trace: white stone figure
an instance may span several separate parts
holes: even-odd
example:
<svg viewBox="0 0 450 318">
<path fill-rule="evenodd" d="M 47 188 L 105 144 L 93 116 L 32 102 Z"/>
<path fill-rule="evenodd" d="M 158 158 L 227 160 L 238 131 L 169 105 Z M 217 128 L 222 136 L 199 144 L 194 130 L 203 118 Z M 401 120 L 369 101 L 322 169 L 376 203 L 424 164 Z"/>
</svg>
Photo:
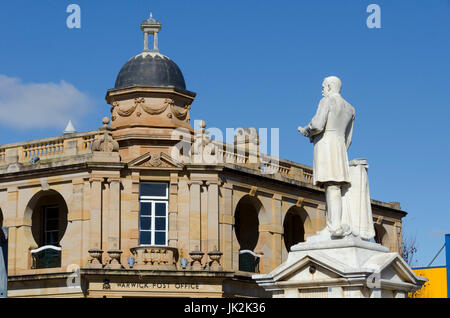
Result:
<svg viewBox="0 0 450 318">
<path fill-rule="evenodd" d="M 307 127 L 298 127 L 299 132 L 306 137 L 310 138 L 310 141 L 314 143 L 314 152 L 313 175 L 314 184 L 325 188 L 327 208 L 327 226 L 319 233 L 319 237 L 327 238 L 334 237 L 338 238 L 343 237 L 345 232 L 348 232 L 348 228 L 343 228 L 341 223 L 342 215 L 342 189 L 350 185 L 349 164 L 347 150 L 351 143 L 353 131 L 353 126 L 355 114 L 355 109 L 346 101 L 340 96 L 341 84 L 340 78 L 333 76 L 324 79 L 322 86 L 322 93 L 323 97 L 320 102 L 316 114 Z"/>
<path fill-rule="evenodd" d="M 367 171 L 368 169 L 368 165 L 366 159 L 354 159 L 349 163 L 350 169 L 349 169 L 351 184 L 351 186 L 343 190 L 343 201 L 342 224 L 343 226 L 348 228 L 344 235 L 352 235 L 360 238 L 364 240 L 371 240 L 375 235 L 372 213 L 368 177 Z"/>
</svg>

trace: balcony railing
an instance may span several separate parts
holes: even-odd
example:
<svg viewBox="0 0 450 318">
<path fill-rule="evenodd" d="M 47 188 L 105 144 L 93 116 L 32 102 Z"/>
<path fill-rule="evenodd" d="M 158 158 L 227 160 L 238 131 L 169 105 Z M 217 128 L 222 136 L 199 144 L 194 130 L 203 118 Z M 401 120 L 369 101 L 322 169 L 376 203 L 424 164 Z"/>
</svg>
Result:
<svg viewBox="0 0 450 318">
<path fill-rule="evenodd" d="M 31 250 L 32 262 L 32 269 L 55 268 L 61 267 L 61 251 L 62 251 L 61 247 L 57 247 L 52 245 L 47 245 L 41 247 L 37 249 Z"/>
<path fill-rule="evenodd" d="M 135 259 L 133 269 L 156 270 L 177 270 L 178 253 L 178 249 L 173 247 L 161 246 L 139 246 L 130 249 L 131 252 Z"/>
<path fill-rule="evenodd" d="M 242 250 L 240 251 L 239 252 L 239 271 L 249 272 L 256 273 L 260 273 L 260 262 L 262 255 L 254 253 L 253 251 L 247 250 Z"/>
</svg>

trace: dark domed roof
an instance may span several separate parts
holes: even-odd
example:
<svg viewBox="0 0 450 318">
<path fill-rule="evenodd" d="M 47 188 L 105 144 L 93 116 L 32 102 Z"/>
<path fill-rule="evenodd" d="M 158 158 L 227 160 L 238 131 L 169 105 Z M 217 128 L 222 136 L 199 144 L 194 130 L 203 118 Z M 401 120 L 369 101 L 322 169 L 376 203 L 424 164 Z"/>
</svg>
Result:
<svg viewBox="0 0 450 318">
<path fill-rule="evenodd" d="M 124 88 L 134 86 L 157 87 L 173 87 L 185 90 L 186 88 L 185 81 L 182 73 L 178 66 L 169 58 L 157 52 L 144 52 L 130 59 L 122 68 L 117 77 L 115 84 L 115 89 Z"/>
</svg>

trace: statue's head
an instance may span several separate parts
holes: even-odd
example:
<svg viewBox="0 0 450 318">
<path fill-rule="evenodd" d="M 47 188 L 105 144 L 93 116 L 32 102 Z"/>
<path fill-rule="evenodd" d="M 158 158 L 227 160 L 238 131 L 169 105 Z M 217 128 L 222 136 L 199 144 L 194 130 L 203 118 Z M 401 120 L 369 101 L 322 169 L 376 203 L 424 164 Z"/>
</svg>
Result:
<svg viewBox="0 0 450 318">
<path fill-rule="evenodd" d="M 338 77 L 334 76 L 329 76 L 324 79 L 322 86 L 322 95 L 325 97 L 333 94 L 340 93 L 341 88 L 342 84 L 340 79 Z"/>
</svg>

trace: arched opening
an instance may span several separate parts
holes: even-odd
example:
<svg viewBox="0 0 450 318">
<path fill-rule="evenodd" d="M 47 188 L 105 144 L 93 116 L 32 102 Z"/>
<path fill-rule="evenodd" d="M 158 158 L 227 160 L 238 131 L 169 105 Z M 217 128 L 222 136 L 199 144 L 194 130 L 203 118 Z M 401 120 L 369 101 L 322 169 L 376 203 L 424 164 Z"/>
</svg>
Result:
<svg viewBox="0 0 450 318">
<path fill-rule="evenodd" d="M 296 206 L 294 206 L 287 211 L 284 221 L 283 225 L 284 231 L 284 241 L 286 249 L 289 253 L 291 247 L 296 244 L 301 242 L 305 242 L 305 222 L 307 218 L 307 214 L 305 210 Z"/>
<path fill-rule="evenodd" d="M 386 247 L 389 247 L 388 240 L 388 236 L 386 231 L 382 225 L 380 224 L 375 224 L 374 226 L 375 232 L 375 236 L 373 240 L 377 243 L 382 245 Z"/>
<path fill-rule="evenodd" d="M 38 248 L 31 251 L 33 262 L 32 268 L 49 268 L 61 266 L 61 249 L 60 242 L 63 237 L 67 227 L 68 221 L 68 209 L 64 198 L 58 192 L 51 190 L 38 192 L 29 202 L 25 215 L 31 218 L 32 222 L 31 231 L 32 236 Z"/>
<path fill-rule="evenodd" d="M 235 229 L 236 237 L 240 247 L 239 250 L 239 270 L 249 272 L 258 272 L 259 264 L 259 256 L 253 252 L 257 245 L 259 237 L 259 222 L 258 215 L 262 206 L 261 202 L 255 198 L 250 196 L 244 196 L 239 202 L 235 211 Z"/>
</svg>

